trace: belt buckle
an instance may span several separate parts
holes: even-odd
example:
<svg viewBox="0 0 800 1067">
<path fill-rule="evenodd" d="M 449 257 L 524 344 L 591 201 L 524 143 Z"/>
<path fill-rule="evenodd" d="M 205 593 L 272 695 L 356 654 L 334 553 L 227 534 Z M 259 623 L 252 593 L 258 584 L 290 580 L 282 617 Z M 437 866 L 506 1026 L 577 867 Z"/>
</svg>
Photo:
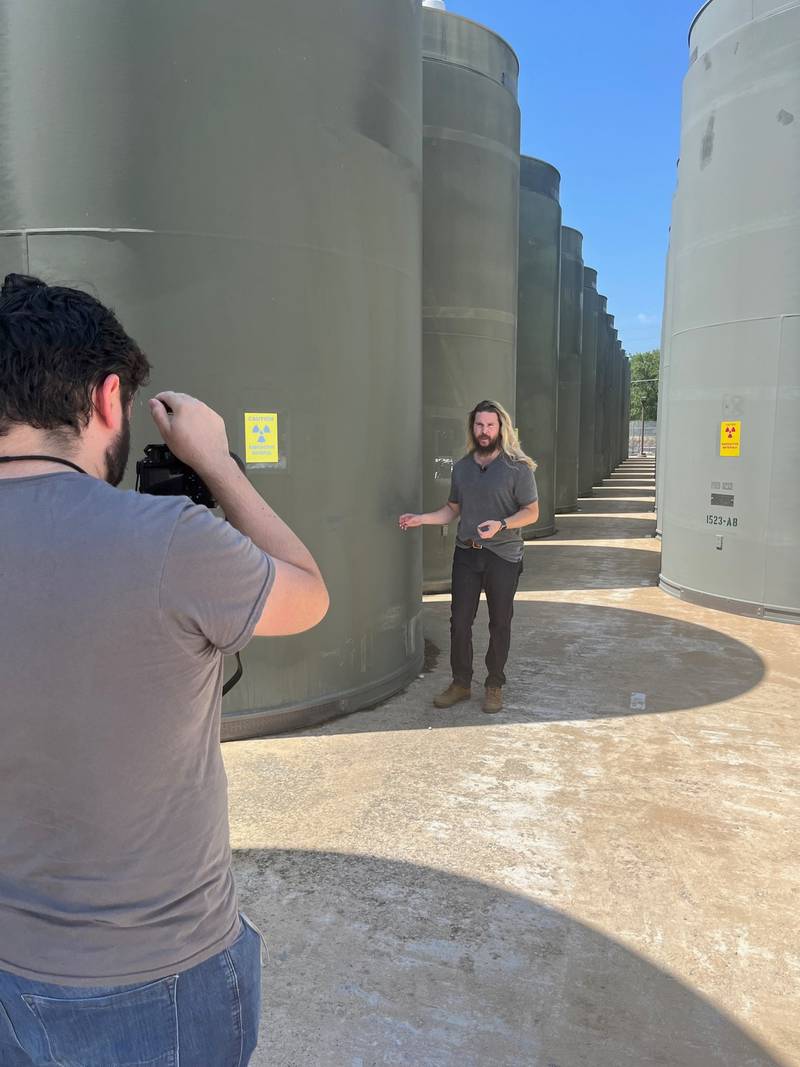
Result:
<svg viewBox="0 0 800 1067">
<path fill-rule="evenodd" d="M 482 550 L 484 546 L 480 543 L 476 543 L 474 539 L 470 539 L 470 543 L 472 548 L 476 550 Z"/>
</svg>

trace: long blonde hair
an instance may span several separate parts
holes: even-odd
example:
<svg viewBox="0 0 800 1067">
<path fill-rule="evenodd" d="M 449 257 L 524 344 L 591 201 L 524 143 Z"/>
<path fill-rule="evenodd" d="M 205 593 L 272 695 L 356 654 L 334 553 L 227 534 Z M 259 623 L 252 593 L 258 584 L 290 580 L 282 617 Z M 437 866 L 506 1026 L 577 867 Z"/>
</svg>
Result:
<svg viewBox="0 0 800 1067">
<path fill-rule="evenodd" d="M 477 450 L 477 445 L 474 434 L 474 421 L 477 414 L 481 412 L 493 413 L 497 415 L 500 425 L 499 443 L 502 451 L 512 463 L 523 463 L 535 471 L 538 464 L 522 450 L 518 434 L 514 427 L 510 415 L 500 403 L 492 400 L 484 400 L 475 406 L 468 416 L 467 421 L 467 451 L 471 454 Z"/>
</svg>

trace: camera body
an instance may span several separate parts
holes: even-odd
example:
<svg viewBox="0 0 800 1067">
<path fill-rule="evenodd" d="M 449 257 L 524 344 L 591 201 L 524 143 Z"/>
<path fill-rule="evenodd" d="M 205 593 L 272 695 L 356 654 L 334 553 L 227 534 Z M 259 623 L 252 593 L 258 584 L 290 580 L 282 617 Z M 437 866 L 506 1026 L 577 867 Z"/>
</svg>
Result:
<svg viewBox="0 0 800 1067">
<path fill-rule="evenodd" d="M 144 459 L 137 461 L 136 468 L 136 490 L 143 493 L 159 496 L 169 496 L 182 495 L 188 497 L 193 503 L 214 509 L 217 505 L 208 487 L 194 470 L 175 457 L 165 444 L 149 444 L 144 449 Z"/>
<path fill-rule="evenodd" d="M 149 444 L 144 448 L 144 458 L 136 463 L 136 491 L 157 496 L 187 496 L 193 503 L 212 509 L 218 505 L 206 484 L 193 469 L 178 459 L 165 444 Z M 243 670 L 240 655 L 236 652 L 237 670 L 222 688 L 222 697 L 226 695 L 236 686 L 243 676 Z M 240 457 L 231 452 L 230 454 L 242 472 L 246 474 L 246 467 Z"/>
</svg>

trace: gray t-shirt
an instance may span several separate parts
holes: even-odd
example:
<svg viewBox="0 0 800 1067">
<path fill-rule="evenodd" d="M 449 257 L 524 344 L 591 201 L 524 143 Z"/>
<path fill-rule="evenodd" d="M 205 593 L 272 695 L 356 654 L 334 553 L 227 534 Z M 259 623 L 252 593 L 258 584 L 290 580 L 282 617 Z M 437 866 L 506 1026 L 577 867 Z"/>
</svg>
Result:
<svg viewBox="0 0 800 1067">
<path fill-rule="evenodd" d="M 226 780 L 219 741 L 223 654 L 240 650 L 250 639 L 274 580 L 273 560 L 227 523 L 183 498 L 158 498 L 118 490 L 94 478 L 74 473 L 0 480 L 0 969 L 62 985 L 114 985 L 153 980 L 191 967 L 230 945 L 238 933 L 237 901 L 231 872 Z"/>
<path fill-rule="evenodd" d="M 523 462 L 513 462 L 502 452 L 494 461 L 482 468 L 469 453 L 454 465 L 449 500 L 460 505 L 460 518 L 457 534 L 457 546 L 466 547 L 472 538 L 508 562 L 518 562 L 523 558 L 524 544 L 520 530 L 502 530 L 491 540 L 483 541 L 476 528 L 485 521 L 507 518 L 539 498 L 533 469 Z"/>
</svg>

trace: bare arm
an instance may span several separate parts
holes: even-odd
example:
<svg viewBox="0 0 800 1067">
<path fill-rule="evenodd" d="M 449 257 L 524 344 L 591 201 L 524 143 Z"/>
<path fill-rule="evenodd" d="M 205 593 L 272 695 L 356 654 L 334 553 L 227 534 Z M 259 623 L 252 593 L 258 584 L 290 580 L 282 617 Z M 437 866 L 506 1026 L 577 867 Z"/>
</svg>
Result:
<svg viewBox="0 0 800 1067">
<path fill-rule="evenodd" d="M 536 501 L 523 507 L 515 514 L 505 519 L 506 527 L 510 529 L 519 529 L 534 524 L 539 519 L 539 503 Z M 495 536 L 501 529 L 501 523 L 497 520 L 487 520 L 477 527 L 480 538 L 487 540 Z"/>
<path fill-rule="evenodd" d="M 523 507 L 514 515 L 506 519 L 506 524 L 509 529 L 515 529 L 534 524 L 539 519 L 539 505 L 538 500 L 530 504 Z"/>
<path fill-rule="evenodd" d="M 399 517 L 399 526 L 404 530 L 424 525 L 438 526 L 447 525 L 455 520 L 460 514 L 460 504 L 449 502 L 436 512 L 419 514 L 405 514 Z"/>
<path fill-rule="evenodd" d="M 255 636 L 279 636 L 302 632 L 314 627 L 324 618 L 329 606 L 328 593 L 317 564 L 304 544 L 290 528 L 269 506 L 251 484 L 232 459 L 228 458 L 228 465 L 201 474 L 232 525 L 273 558 L 276 569 L 275 581 L 263 613 L 254 631 Z"/>
<path fill-rule="evenodd" d="M 230 457 L 224 423 L 220 416 L 198 400 L 181 393 L 165 392 L 150 402 L 151 413 L 164 440 L 176 456 L 195 470 L 206 483 L 231 524 L 274 559 L 276 571 L 274 584 L 263 613 L 254 631 L 256 636 L 278 636 L 299 633 L 314 627 L 324 618 L 329 606 L 328 592 L 316 562 L 303 543 L 263 499 Z"/>
</svg>

